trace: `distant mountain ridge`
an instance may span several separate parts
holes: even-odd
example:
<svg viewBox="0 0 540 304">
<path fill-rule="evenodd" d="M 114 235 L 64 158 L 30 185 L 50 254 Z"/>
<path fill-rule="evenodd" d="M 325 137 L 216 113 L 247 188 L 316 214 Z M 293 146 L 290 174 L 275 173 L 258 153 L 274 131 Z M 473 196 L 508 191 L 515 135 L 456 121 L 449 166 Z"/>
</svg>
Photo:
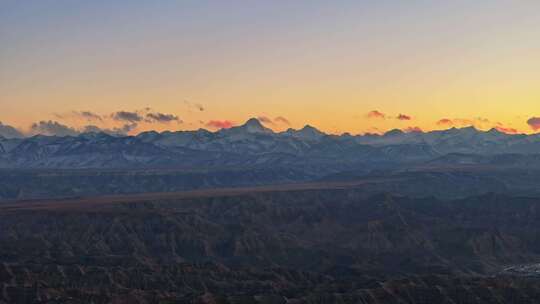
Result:
<svg viewBox="0 0 540 304">
<path fill-rule="evenodd" d="M 62 137 L 37 135 L 32 137 L 9 139 L 0 137 L 0 168 L 120 168 L 179 167 L 187 168 L 225 166 L 258 166 L 332 164 L 337 163 L 372 164 L 376 163 L 395 164 L 435 160 L 445 155 L 454 153 L 478 155 L 482 156 L 506 154 L 521 155 L 540 154 L 540 135 L 514 135 L 503 133 L 495 129 L 487 131 L 480 131 L 472 127 L 426 132 L 404 132 L 400 130 L 393 130 L 381 135 L 329 135 L 308 125 L 299 130 L 289 129 L 283 132 L 276 132 L 264 126 L 259 120 L 252 118 L 242 125 L 213 132 L 203 129 L 188 131 L 144 132 L 134 136 L 114 136 L 103 133 L 84 133 L 77 136 L 68 136 Z"/>
</svg>

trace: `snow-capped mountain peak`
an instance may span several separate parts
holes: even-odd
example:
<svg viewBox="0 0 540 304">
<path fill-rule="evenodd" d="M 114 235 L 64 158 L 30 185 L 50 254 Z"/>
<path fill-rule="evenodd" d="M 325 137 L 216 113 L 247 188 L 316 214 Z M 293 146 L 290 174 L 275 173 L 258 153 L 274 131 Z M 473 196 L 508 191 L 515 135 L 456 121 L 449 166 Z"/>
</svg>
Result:
<svg viewBox="0 0 540 304">
<path fill-rule="evenodd" d="M 243 134 L 272 134 L 274 133 L 271 129 L 264 127 L 262 123 L 257 119 L 255 118 L 251 118 L 244 124 L 240 126 L 229 128 L 231 129 L 224 129 L 219 132 L 221 132 L 225 134 L 238 134 L 236 135 Z"/>
</svg>

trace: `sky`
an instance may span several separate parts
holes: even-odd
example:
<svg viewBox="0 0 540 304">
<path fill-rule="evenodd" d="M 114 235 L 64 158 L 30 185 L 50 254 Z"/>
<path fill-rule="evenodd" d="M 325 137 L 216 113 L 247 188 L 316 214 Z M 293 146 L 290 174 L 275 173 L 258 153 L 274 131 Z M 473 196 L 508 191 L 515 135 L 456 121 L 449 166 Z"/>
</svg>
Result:
<svg viewBox="0 0 540 304">
<path fill-rule="evenodd" d="M 0 0 L 0 128 L 10 126 L 26 133 L 46 133 L 59 128 L 76 131 L 95 128 L 134 133 L 146 130 L 188 130 L 202 128 L 216 129 L 240 124 L 251 117 L 259 117 L 267 126 L 279 131 L 309 124 L 329 133 L 380 133 L 394 128 L 425 131 L 472 125 L 486 130 L 494 127 L 507 132 L 534 133 L 540 129 L 540 0 L 373 1 L 234 1 L 56 0 Z"/>
</svg>

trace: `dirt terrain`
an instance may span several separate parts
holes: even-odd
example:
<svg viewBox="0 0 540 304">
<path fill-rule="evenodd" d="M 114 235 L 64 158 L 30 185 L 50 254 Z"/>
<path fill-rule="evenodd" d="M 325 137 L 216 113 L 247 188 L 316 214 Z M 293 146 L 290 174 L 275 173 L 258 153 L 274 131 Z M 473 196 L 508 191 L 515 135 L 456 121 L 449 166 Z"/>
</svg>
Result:
<svg viewBox="0 0 540 304">
<path fill-rule="evenodd" d="M 411 198 L 386 194 L 366 195 L 358 182 L 345 183 L 320 183 L 265 187 L 72 199 L 10 202 L 0 205 L 0 303 L 535 303 L 540 296 L 540 281 L 536 276 L 504 272 L 510 266 L 540 263 L 540 199 L 491 194 L 456 200 L 441 200 L 434 198 Z"/>
</svg>

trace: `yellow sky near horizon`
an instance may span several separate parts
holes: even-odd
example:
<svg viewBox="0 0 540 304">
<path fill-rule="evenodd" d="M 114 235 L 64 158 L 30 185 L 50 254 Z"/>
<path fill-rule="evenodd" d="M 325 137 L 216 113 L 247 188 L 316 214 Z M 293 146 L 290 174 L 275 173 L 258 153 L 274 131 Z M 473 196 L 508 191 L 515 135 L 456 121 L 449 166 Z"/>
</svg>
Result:
<svg viewBox="0 0 540 304">
<path fill-rule="evenodd" d="M 36 121 L 52 120 L 77 129 L 91 123 L 103 128 L 121 127 L 126 122 L 109 118 L 116 111 L 140 111 L 149 106 L 153 111 L 178 116 L 184 123 L 147 123 L 139 121 L 133 133 L 151 129 L 162 130 L 185 130 L 206 127 L 209 121 L 229 121 L 239 125 L 251 117 L 285 117 L 291 124 L 275 123 L 267 125 L 276 130 L 312 125 L 328 133 L 365 133 L 417 127 L 425 131 L 473 124 L 482 130 L 497 127 L 503 130 L 529 133 L 536 132 L 526 121 L 540 114 L 540 2 L 534 1 L 458 1 L 436 5 L 418 1 L 403 3 L 339 1 L 331 5 L 323 2 L 267 3 L 259 0 L 249 4 L 232 2 L 227 4 L 208 1 L 179 3 L 175 1 L 156 3 L 113 1 L 109 3 L 61 3 L 45 0 L 3 4 L 0 14 L 0 121 L 27 131 Z M 92 111 L 108 118 L 92 122 L 70 114 L 74 111 Z M 380 111 L 386 118 L 368 118 L 369 111 Z M 411 116 L 410 120 L 394 119 L 400 114 Z M 452 120 L 452 124 L 437 124 L 442 119 Z M 204 106 L 204 111 L 197 110 L 196 104 Z"/>
</svg>

